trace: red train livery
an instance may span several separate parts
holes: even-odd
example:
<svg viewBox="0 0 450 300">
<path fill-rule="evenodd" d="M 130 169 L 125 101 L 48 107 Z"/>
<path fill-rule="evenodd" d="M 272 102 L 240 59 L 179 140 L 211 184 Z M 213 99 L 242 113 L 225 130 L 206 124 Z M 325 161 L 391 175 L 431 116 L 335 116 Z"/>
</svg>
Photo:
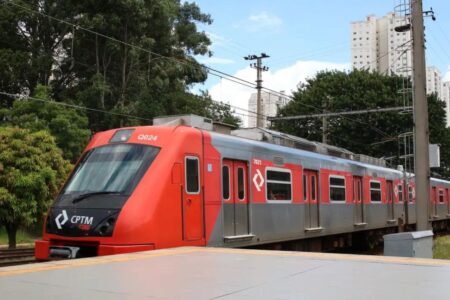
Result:
<svg viewBox="0 0 450 300">
<path fill-rule="evenodd" d="M 215 132 L 184 125 L 161 125 L 116 129 L 98 133 L 91 140 L 48 213 L 42 240 L 36 241 L 36 259 L 43 260 L 59 257 L 70 258 L 113 254 L 182 246 L 214 246 L 241 247 L 325 237 L 387 229 L 395 230 L 400 223 L 415 224 L 414 182 L 404 182 L 404 174 L 396 170 L 352 160 Z M 430 205 L 430 218 L 437 224 L 446 224 L 449 217 L 450 182 L 433 178 Z"/>
</svg>

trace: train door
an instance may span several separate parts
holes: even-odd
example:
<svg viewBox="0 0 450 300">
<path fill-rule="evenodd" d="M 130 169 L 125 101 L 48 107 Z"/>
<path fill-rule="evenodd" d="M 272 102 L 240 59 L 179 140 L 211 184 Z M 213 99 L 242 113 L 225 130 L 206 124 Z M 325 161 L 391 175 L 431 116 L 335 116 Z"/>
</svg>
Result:
<svg viewBox="0 0 450 300">
<path fill-rule="evenodd" d="M 362 177 L 357 176 L 353 176 L 353 188 L 354 210 L 354 224 L 358 225 L 359 224 L 365 224 L 364 209 L 363 192 Z"/>
<path fill-rule="evenodd" d="M 249 213 L 248 208 L 248 184 L 247 163 L 240 161 L 224 160 L 222 170 L 222 178 L 223 194 L 222 192 L 223 204 L 224 232 L 224 236 L 234 236 L 249 235 L 249 221 L 248 217 Z"/>
<path fill-rule="evenodd" d="M 438 196 L 437 191 L 435 186 L 432 187 L 431 195 L 431 199 L 430 203 L 432 207 L 432 217 L 436 216 L 437 214 L 437 198 Z"/>
<path fill-rule="evenodd" d="M 305 225 L 306 229 L 313 229 L 320 228 L 320 221 L 319 206 L 320 208 L 318 189 L 318 175 L 317 171 L 311 170 L 304 170 L 303 177 L 303 183 L 305 206 Z"/>
<path fill-rule="evenodd" d="M 446 193 L 445 191 L 446 199 L 447 215 L 448 216 L 450 216 L 450 193 L 449 193 L 450 191 L 447 187 L 446 189 Z"/>
<path fill-rule="evenodd" d="M 185 156 L 185 183 L 182 202 L 183 214 L 183 236 L 184 240 L 190 241 L 201 240 L 203 233 L 203 220 L 202 197 L 200 179 L 200 167 L 199 158 L 195 156 Z"/>
<path fill-rule="evenodd" d="M 394 207 L 395 204 L 394 197 L 393 181 L 389 180 L 387 180 L 386 183 L 386 195 L 387 207 L 388 211 L 387 213 L 388 219 L 388 223 L 392 223 L 395 222 Z"/>
</svg>

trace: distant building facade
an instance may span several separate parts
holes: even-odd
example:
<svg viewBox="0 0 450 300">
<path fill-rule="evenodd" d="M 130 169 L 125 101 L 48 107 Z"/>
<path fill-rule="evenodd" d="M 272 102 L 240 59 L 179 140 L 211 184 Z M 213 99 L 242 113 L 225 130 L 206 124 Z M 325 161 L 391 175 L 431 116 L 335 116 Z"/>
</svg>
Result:
<svg viewBox="0 0 450 300">
<path fill-rule="evenodd" d="M 442 90 L 443 88 L 442 77 L 440 72 L 436 67 L 432 66 L 428 66 L 426 70 L 426 80 L 427 78 L 426 86 L 426 90 L 427 94 L 429 94 L 436 93 L 441 100 L 442 98 Z"/>
<path fill-rule="evenodd" d="M 450 125 L 450 82 L 443 82 L 442 86 L 442 100 L 445 101 L 446 107 L 446 115 L 447 127 L 449 127 Z"/>
<path fill-rule="evenodd" d="M 410 48 L 411 35 L 411 31 L 401 32 L 397 32 L 393 29 L 398 26 L 404 25 L 406 21 L 404 17 L 397 16 L 392 12 L 383 17 L 377 18 L 373 15 L 367 16 L 365 21 L 357 21 L 351 23 L 351 46 L 352 58 L 351 62 L 354 69 L 365 69 L 378 72 L 382 74 L 395 74 L 402 75 L 409 72 L 404 66 L 412 66 L 412 62 L 411 51 L 407 51 L 408 47 Z"/>
<path fill-rule="evenodd" d="M 391 12 L 380 18 L 370 15 L 363 21 L 356 21 L 351 23 L 351 63 L 353 68 L 363 70 L 369 70 L 388 75 L 393 74 L 404 76 L 412 76 L 412 38 L 410 29 L 404 32 L 396 32 L 395 27 L 406 25 L 409 21 L 405 17 L 397 15 Z M 450 125 L 450 95 L 448 95 L 449 83 L 444 86 L 440 72 L 435 66 L 428 66 L 426 72 L 426 86 L 427 94 L 436 93 L 440 99 L 446 101 L 446 108 L 447 126 Z"/>
<path fill-rule="evenodd" d="M 283 97 L 284 91 L 279 92 L 282 95 L 276 94 L 272 94 L 267 92 L 261 91 L 261 97 L 262 101 L 261 114 L 265 116 L 262 118 L 269 117 L 273 117 L 277 115 L 278 109 L 286 105 L 290 100 L 288 96 Z M 251 112 L 257 112 L 257 93 L 253 93 L 250 98 L 248 104 L 248 110 Z M 248 120 L 248 127 L 256 127 L 256 113 L 249 113 Z M 270 122 L 265 120 L 264 124 L 264 128 L 270 127 Z"/>
</svg>

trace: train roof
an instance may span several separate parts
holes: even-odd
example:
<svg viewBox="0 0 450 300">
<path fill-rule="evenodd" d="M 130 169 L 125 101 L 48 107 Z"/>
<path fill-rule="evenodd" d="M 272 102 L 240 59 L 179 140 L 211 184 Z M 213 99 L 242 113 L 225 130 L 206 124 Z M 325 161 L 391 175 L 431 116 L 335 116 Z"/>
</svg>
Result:
<svg viewBox="0 0 450 300">
<path fill-rule="evenodd" d="M 375 172 L 386 172 L 398 174 L 400 177 L 404 172 L 382 166 L 372 164 L 335 156 L 333 156 L 301 149 L 265 142 L 239 136 L 228 135 L 211 131 L 210 134 L 218 140 L 222 142 L 222 146 L 226 147 L 230 147 L 233 143 L 239 146 L 239 143 L 244 143 L 252 146 L 257 149 L 258 152 L 270 151 L 277 152 L 281 152 L 285 154 L 295 156 L 300 155 L 307 159 L 318 160 L 335 164 L 351 165 L 368 169 Z"/>
</svg>

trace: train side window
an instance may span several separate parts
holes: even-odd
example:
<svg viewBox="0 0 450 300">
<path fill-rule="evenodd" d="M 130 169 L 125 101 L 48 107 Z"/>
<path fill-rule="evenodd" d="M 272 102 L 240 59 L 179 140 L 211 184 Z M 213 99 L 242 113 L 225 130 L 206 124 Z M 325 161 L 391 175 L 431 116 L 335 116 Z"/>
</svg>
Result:
<svg viewBox="0 0 450 300">
<path fill-rule="evenodd" d="M 230 184 L 229 167 L 227 166 L 223 166 L 222 169 L 222 179 L 223 195 L 223 199 L 226 200 L 230 199 Z"/>
<path fill-rule="evenodd" d="M 340 202 L 345 201 L 346 197 L 345 182 L 345 177 L 339 176 L 330 176 L 329 179 L 329 188 L 330 200 L 332 201 L 336 201 Z"/>
<path fill-rule="evenodd" d="M 311 200 L 316 200 L 316 176 L 311 176 Z"/>
<path fill-rule="evenodd" d="M 303 175 L 303 193 L 304 199 L 306 202 L 307 198 L 307 176 L 305 175 Z"/>
<path fill-rule="evenodd" d="M 285 170 L 276 168 L 266 168 L 266 194 L 267 200 L 272 201 L 270 200 L 277 201 L 292 201 L 292 188 L 291 173 L 289 170 Z"/>
<path fill-rule="evenodd" d="M 378 181 L 370 181 L 370 189 L 371 201 L 374 202 L 381 202 L 381 183 Z"/>
<path fill-rule="evenodd" d="M 244 169 L 242 168 L 238 168 L 238 198 L 239 200 L 243 200 L 245 198 L 244 173 Z"/>
<path fill-rule="evenodd" d="M 404 199 L 403 198 L 403 186 L 404 185 L 400 184 L 398 186 L 398 199 L 400 203 L 403 203 Z"/>
<path fill-rule="evenodd" d="M 196 157 L 189 156 L 185 158 L 185 172 L 186 188 L 186 192 L 189 194 L 198 194 L 200 191 L 200 186 L 199 165 L 199 159 Z"/>
<path fill-rule="evenodd" d="M 413 187 L 410 185 L 408 185 L 408 198 L 409 202 L 412 202 L 413 200 Z"/>
<path fill-rule="evenodd" d="M 441 189 L 439 191 L 439 201 L 440 203 L 444 203 L 444 191 L 445 190 Z"/>
</svg>

